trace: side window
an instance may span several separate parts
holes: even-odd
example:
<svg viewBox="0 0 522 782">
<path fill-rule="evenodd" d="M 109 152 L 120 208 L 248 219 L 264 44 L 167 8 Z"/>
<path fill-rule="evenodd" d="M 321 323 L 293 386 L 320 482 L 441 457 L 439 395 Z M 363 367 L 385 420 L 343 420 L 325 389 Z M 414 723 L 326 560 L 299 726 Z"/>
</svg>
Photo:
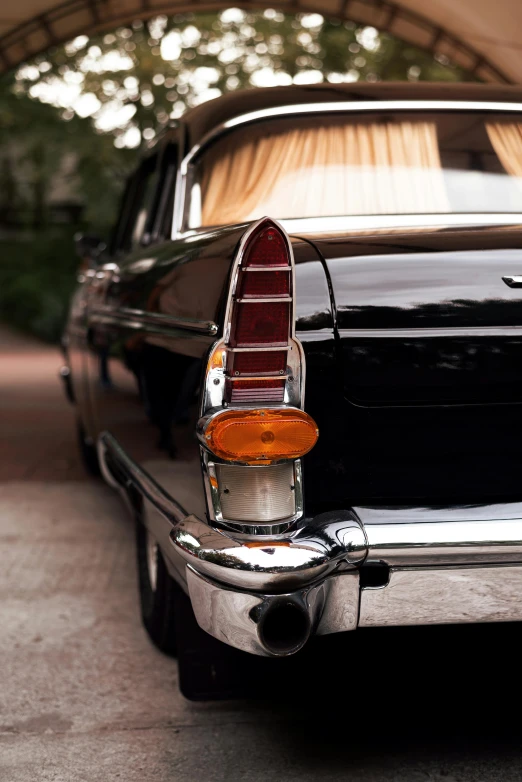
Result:
<svg viewBox="0 0 522 782">
<path fill-rule="evenodd" d="M 112 238 L 111 247 L 112 254 L 131 252 L 140 245 L 145 245 L 171 237 L 174 201 L 178 162 L 179 144 L 170 142 L 144 161 L 128 181 L 122 199 L 118 221 Z"/>
<path fill-rule="evenodd" d="M 131 208 L 133 199 L 135 175 L 132 175 L 126 182 L 120 202 L 117 220 L 112 232 L 110 240 L 110 254 L 114 255 L 121 251 L 123 243 L 123 239 Z"/>
<path fill-rule="evenodd" d="M 143 161 L 135 176 L 133 204 L 125 232 L 123 244 L 124 251 L 130 251 L 136 248 L 141 244 L 148 244 L 150 241 L 155 212 L 155 205 L 157 197 L 159 175 L 158 168 L 158 153 Z"/>
<path fill-rule="evenodd" d="M 161 163 L 162 174 L 158 202 L 155 224 L 153 231 L 153 240 L 171 238 L 172 229 L 174 202 L 178 164 L 179 147 L 177 143 L 168 143 L 165 148 Z"/>
</svg>

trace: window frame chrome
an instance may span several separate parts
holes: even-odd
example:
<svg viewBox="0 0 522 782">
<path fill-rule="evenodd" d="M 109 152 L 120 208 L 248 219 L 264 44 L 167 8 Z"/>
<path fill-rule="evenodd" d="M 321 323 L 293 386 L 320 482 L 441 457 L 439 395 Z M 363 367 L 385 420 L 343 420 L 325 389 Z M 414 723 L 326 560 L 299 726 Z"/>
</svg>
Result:
<svg viewBox="0 0 522 782">
<path fill-rule="evenodd" d="M 497 113 L 522 113 L 522 103 L 514 102 L 482 101 L 407 100 L 375 101 L 347 101 L 294 104 L 267 108 L 239 115 L 219 124 L 203 136 L 200 142 L 194 145 L 181 161 L 177 177 L 172 230 L 172 239 L 178 239 L 191 234 L 192 230 L 186 226 L 186 219 L 190 209 L 190 179 L 194 160 L 220 137 L 235 128 L 254 123 L 273 117 L 278 119 L 291 116 L 324 113 L 359 113 L 389 111 L 474 111 Z M 212 226 L 200 227 L 208 230 Z M 302 218 L 303 223 L 310 218 Z"/>
</svg>

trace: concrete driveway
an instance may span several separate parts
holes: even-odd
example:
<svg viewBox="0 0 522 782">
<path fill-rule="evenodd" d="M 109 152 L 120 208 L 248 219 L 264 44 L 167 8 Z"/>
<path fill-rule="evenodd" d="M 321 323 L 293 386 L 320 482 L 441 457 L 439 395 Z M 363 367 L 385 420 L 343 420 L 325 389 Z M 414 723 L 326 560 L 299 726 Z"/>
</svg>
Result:
<svg viewBox="0 0 522 782">
<path fill-rule="evenodd" d="M 520 724 L 521 635 L 517 627 L 499 626 L 419 630 L 373 631 L 326 641 L 305 666 L 288 667 L 284 677 L 275 677 L 263 701 L 189 703 L 178 692 L 176 662 L 163 656 L 149 642 L 139 620 L 132 527 L 117 497 L 105 485 L 84 478 L 75 452 L 73 413 L 63 399 L 57 378 L 58 352 L 2 331 L 0 349 L 0 782 L 110 782 L 268 780 L 349 780 L 353 782 L 477 782 L 522 780 L 522 742 Z"/>
</svg>

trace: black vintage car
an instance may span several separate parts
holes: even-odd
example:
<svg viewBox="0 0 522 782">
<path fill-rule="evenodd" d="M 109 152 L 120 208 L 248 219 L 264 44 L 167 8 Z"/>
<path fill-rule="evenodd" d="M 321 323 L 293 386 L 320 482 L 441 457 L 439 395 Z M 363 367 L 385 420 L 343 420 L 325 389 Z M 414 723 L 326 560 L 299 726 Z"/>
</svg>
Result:
<svg viewBox="0 0 522 782">
<path fill-rule="evenodd" d="M 300 651 L 311 635 L 343 632 L 371 626 L 505 621 L 522 619 L 522 251 L 522 92 L 510 87 L 387 84 L 275 88 L 228 95 L 193 109 L 151 146 L 129 182 L 109 248 L 86 237 L 78 243 L 91 268 L 80 275 L 64 341 L 66 360 L 63 374 L 77 409 L 81 448 L 88 468 L 121 492 L 136 519 L 142 616 L 149 634 L 162 650 L 175 652 L 192 622 L 221 642 L 258 656 L 281 657 Z"/>
</svg>

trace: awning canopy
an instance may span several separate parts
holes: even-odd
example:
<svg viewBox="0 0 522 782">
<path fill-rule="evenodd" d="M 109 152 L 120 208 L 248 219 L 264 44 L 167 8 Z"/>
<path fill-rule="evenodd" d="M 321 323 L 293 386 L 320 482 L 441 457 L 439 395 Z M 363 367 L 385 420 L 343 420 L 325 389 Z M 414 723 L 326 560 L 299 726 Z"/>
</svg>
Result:
<svg viewBox="0 0 522 782">
<path fill-rule="evenodd" d="M 70 0 L 57 4 L 52 0 L 2 0 L 0 10 L 0 70 L 7 70 L 52 46 L 81 34 L 88 34 L 116 27 L 137 18 L 192 11 L 217 11 L 230 6 L 254 9 L 269 7 L 290 13 L 312 12 L 374 26 L 416 46 L 444 55 L 486 81 L 522 83 L 522 0 L 400 0 L 396 3 L 385 0 L 277 0 L 254 2 L 185 2 L 179 0 Z"/>
</svg>

